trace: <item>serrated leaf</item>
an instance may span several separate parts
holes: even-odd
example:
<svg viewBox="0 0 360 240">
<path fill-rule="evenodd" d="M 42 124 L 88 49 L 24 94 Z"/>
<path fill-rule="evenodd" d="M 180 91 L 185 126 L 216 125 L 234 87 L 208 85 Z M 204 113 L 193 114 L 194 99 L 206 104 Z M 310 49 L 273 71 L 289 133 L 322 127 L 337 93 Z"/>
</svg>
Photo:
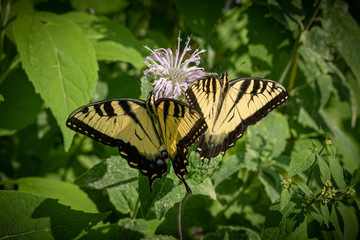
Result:
<svg viewBox="0 0 360 240">
<path fill-rule="evenodd" d="M 110 201 L 115 207 L 118 211 L 124 214 L 134 211 L 136 206 L 136 202 L 138 198 L 138 191 L 137 189 L 138 185 L 137 181 L 131 181 L 131 182 L 119 185 L 120 186 L 111 187 L 107 189 L 109 196 Z"/>
<path fill-rule="evenodd" d="M 290 163 L 288 175 L 291 177 L 295 175 L 303 172 L 312 166 L 315 160 L 315 154 L 312 150 L 308 149 L 304 149 L 296 153 L 292 158 Z"/>
<path fill-rule="evenodd" d="M 340 190 L 344 191 L 346 188 L 346 184 L 344 180 L 343 169 L 338 161 L 339 160 L 331 156 L 328 157 L 328 158 L 330 170 L 332 176 L 335 182 L 340 189 Z"/>
<path fill-rule="evenodd" d="M 250 127 L 249 126 L 246 145 L 247 149 L 253 152 L 255 156 L 261 154 L 266 157 L 275 157 L 279 156 L 284 151 L 286 144 L 286 140 L 289 136 L 289 127 L 287 122 L 286 117 L 280 114 L 270 114 L 255 125 Z"/>
<path fill-rule="evenodd" d="M 145 50 L 142 44 L 133 34 L 129 29 L 122 25 L 103 16 L 94 15 L 83 12 L 71 12 L 64 15 L 64 16 L 73 21 L 85 32 L 95 49 L 98 60 L 121 61 L 129 62 L 137 68 L 142 68 L 145 66 L 143 52 L 145 55 Z"/>
<path fill-rule="evenodd" d="M 263 230 L 261 235 L 262 239 L 308 239 L 307 234 L 307 226 L 305 210 L 304 206 L 299 202 L 294 202 L 290 201 L 281 212 L 280 209 L 280 203 L 278 202 L 275 203 L 270 207 L 270 211 L 267 213 Z"/>
<path fill-rule="evenodd" d="M 320 176 L 322 183 L 326 183 L 324 182 L 331 179 L 331 175 L 329 167 L 325 161 L 320 155 L 316 153 L 316 155 L 320 171 Z"/>
<path fill-rule="evenodd" d="M 0 238 L 19 239 L 20 237 L 28 239 L 73 239 L 78 238 L 91 228 L 108 216 L 111 213 L 87 213 L 80 211 L 73 210 L 68 207 L 58 203 L 57 200 L 45 198 L 31 193 L 27 193 L 19 191 L 0 191 L 0 206 L 1 210 L 0 215 Z"/>
<path fill-rule="evenodd" d="M 36 177 L 26 177 L 15 180 L 17 181 L 14 181 L 18 184 L 19 190 L 26 192 L 31 192 L 45 197 L 57 199 L 59 200 L 59 203 L 70 207 L 75 210 L 80 210 L 86 212 L 97 213 L 98 211 L 96 205 L 91 201 L 86 193 L 81 190 L 78 186 L 71 183 L 61 181 L 53 179 L 44 178 Z"/>
<path fill-rule="evenodd" d="M 78 27 L 71 21 L 66 18 L 47 12 L 36 12 L 32 14 L 25 14 L 18 17 L 14 23 L 14 35 L 22 63 L 22 65 L 35 88 L 35 91 L 39 93 L 46 105 L 50 108 L 60 127 L 64 137 L 65 149 L 69 149 L 73 137 L 75 133 L 67 128 L 65 124 L 67 117 L 75 108 L 88 103 L 95 89 L 98 67 L 94 50 L 90 42 Z"/>
<path fill-rule="evenodd" d="M 85 173 L 83 174 L 75 180 L 75 183 L 81 186 L 86 187 L 97 189 L 101 189 L 118 186 L 130 184 L 128 183 L 133 182 L 137 182 L 138 178 L 138 170 L 130 167 L 125 159 L 123 159 L 119 156 L 113 156 L 109 158 L 104 160 L 100 163 L 96 165 Z"/>
<path fill-rule="evenodd" d="M 343 239 L 359 239 L 357 238 L 359 231 L 359 223 L 357 219 L 357 217 L 354 211 L 350 210 L 349 207 L 345 206 L 342 202 L 337 202 L 337 208 L 339 212 L 342 217 L 343 223 L 344 221 Z"/>
<path fill-rule="evenodd" d="M 3 97 L 5 101 L 0 104 L 0 117 L 1 121 L 0 125 L 0 129 L 14 130 L 18 130 L 22 129 L 31 124 L 34 123 L 37 115 L 40 111 L 42 106 L 42 100 L 39 95 L 35 93 L 34 87 L 32 85 L 29 81 L 24 71 L 20 69 L 16 69 L 9 74 L 5 80 L 1 85 L 0 93 Z"/>
<path fill-rule="evenodd" d="M 310 198 L 314 198 L 314 194 L 311 189 L 307 186 L 305 182 L 296 182 L 295 184 L 298 186 L 303 193 Z"/>
<path fill-rule="evenodd" d="M 280 210 L 281 212 L 290 201 L 291 197 L 291 195 L 289 189 L 283 189 L 281 193 L 280 200 Z"/>
</svg>

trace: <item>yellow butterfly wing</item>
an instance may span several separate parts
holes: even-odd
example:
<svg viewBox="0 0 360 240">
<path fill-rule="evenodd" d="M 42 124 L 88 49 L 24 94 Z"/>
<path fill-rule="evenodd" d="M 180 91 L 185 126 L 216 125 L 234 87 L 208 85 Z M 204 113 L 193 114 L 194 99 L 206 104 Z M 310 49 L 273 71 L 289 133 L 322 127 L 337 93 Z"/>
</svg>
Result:
<svg viewBox="0 0 360 240">
<path fill-rule="evenodd" d="M 171 99 L 166 99 L 164 98 L 156 101 L 155 105 L 157 120 L 158 120 L 164 143 L 167 150 L 172 161 L 175 174 L 182 180 L 189 194 L 191 192 L 183 176 L 188 173 L 186 167 L 188 165 L 187 152 L 188 154 L 187 148 L 192 145 L 207 128 L 205 121 L 200 113 L 190 107 L 186 104 L 182 102 Z"/>
<path fill-rule="evenodd" d="M 99 142 L 113 147 L 117 147 L 121 156 L 127 160 L 130 166 L 140 170 L 142 174 L 148 177 L 150 182 L 150 188 L 153 181 L 157 178 L 161 178 L 163 174 L 167 171 L 167 165 L 166 163 L 168 155 L 165 147 L 160 138 L 150 115 L 147 110 L 145 102 L 137 99 L 112 99 L 90 104 L 79 108 L 72 112 L 68 118 L 66 123 L 69 128 L 87 136 Z"/>
<path fill-rule="evenodd" d="M 209 160 L 220 153 L 224 153 L 228 148 L 233 147 L 236 141 L 241 138 L 248 125 L 252 125 L 267 115 L 273 109 L 287 101 L 288 97 L 286 89 L 280 84 L 274 81 L 266 79 L 250 77 L 251 78 L 240 78 L 228 81 L 226 72 L 219 80 L 216 76 L 209 76 L 198 79 L 191 84 L 186 92 L 186 98 L 190 105 L 200 112 L 201 112 L 208 126 L 207 131 L 198 139 L 197 150 L 200 154 L 201 159 L 205 158 Z"/>
</svg>

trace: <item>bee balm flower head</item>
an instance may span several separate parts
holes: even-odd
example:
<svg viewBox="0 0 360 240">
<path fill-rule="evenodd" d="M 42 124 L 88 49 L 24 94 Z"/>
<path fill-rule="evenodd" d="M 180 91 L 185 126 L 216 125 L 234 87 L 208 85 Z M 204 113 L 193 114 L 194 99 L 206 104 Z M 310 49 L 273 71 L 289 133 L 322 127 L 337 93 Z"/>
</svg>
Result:
<svg viewBox="0 0 360 240">
<path fill-rule="evenodd" d="M 144 59 L 145 64 L 150 68 L 144 71 L 144 75 L 151 75 L 155 78 L 154 87 L 156 98 L 168 97 L 177 99 L 183 97 L 186 90 L 193 81 L 205 75 L 204 68 L 198 66 L 200 62 L 200 54 L 207 50 L 197 49 L 189 56 L 188 52 L 191 52 L 191 47 L 189 46 L 190 38 L 189 36 L 188 39 L 183 50 L 180 55 L 180 43 L 182 40 L 179 34 L 178 41 L 178 46 L 174 54 L 172 50 L 161 48 L 153 50 L 146 46 L 146 47 L 152 54 Z"/>
</svg>

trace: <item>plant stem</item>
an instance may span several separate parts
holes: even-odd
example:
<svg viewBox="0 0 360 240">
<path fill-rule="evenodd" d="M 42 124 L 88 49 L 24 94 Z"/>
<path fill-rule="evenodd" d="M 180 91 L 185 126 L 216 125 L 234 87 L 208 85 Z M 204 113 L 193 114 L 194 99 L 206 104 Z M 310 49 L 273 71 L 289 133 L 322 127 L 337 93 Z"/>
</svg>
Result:
<svg viewBox="0 0 360 240">
<path fill-rule="evenodd" d="M 133 220 L 136 218 L 138 211 L 140 203 L 140 199 L 139 196 L 138 196 L 135 206 L 133 213 L 131 217 L 132 221 Z"/>
<path fill-rule="evenodd" d="M 319 8 L 323 0 L 319 0 L 311 16 L 305 26 L 301 31 L 299 35 L 294 44 L 293 49 L 292 47 L 290 58 L 280 77 L 279 83 L 280 82 L 281 84 L 284 80 L 289 70 L 291 65 L 292 65 L 290 79 L 289 78 L 289 83 L 287 88 L 288 92 L 290 92 L 294 85 L 296 74 L 298 62 L 299 55 L 297 51 L 299 47 L 301 38 L 304 33 L 304 32 L 308 31 L 317 14 L 319 10 Z"/>
<path fill-rule="evenodd" d="M 179 240 L 182 240 L 182 235 L 181 220 L 181 213 L 182 205 L 182 201 L 180 201 L 178 207 L 178 230 Z"/>
</svg>

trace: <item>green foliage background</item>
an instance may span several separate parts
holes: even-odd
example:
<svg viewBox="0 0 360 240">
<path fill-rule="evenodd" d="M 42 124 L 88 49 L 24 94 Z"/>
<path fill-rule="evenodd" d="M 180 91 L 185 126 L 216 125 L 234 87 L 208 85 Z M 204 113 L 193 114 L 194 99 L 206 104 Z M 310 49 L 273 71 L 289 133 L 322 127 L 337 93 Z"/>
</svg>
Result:
<svg viewBox="0 0 360 240">
<path fill-rule="evenodd" d="M 179 201 L 181 205 L 181 230 L 183 239 L 356 239 L 359 235 L 359 203 L 360 126 L 358 121 L 360 96 L 360 35 L 359 18 L 360 4 L 356 1 L 329 0 L 315 1 L 246 0 L 242 1 L 136 0 L 61 0 L 55 1 L 18 0 L 5 0 L 1 2 L 0 77 L 0 239 L 178 239 Z M 289 91 L 290 101 L 247 130 L 246 135 L 223 157 L 218 157 L 203 166 L 197 155 L 192 152 L 187 180 L 194 193 L 188 196 L 172 171 L 154 183 L 153 192 L 149 193 L 148 180 L 118 155 L 117 150 L 99 144 L 66 128 L 65 121 L 73 110 L 92 101 L 120 97 L 143 98 L 150 85 L 143 77 L 144 59 L 149 53 L 143 46 L 175 49 L 179 30 L 184 41 L 191 34 L 192 50 L 201 47 L 208 51 L 202 56 L 201 65 L 208 72 L 228 71 L 231 78 L 250 76 L 265 77 L 282 83 Z"/>
</svg>

